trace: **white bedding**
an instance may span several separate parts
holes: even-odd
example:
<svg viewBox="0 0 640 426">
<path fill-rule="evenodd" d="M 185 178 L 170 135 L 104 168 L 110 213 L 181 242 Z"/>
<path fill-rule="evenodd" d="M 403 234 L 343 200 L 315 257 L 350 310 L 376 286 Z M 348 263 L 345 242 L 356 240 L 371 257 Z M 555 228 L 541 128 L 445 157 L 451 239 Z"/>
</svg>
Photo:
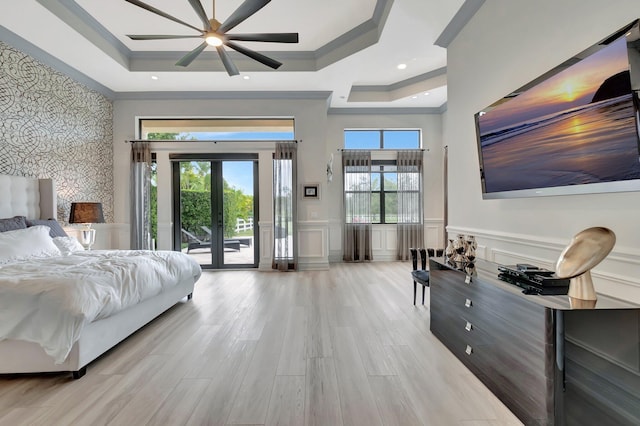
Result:
<svg viewBox="0 0 640 426">
<path fill-rule="evenodd" d="M 40 344 L 46 353 L 54 358 L 56 363 L 63 363 L 74 343 L 79 337 L 84 326 L 92 321 L 107 317 L 139 302 L 150 298 L 190 277 L 195 281 L 200 277 L 201 269 L 197 262 L 181 252 L 161 251 L 153 252 L 143 251 L 107 250 L 103 251 L 80 251 L 67 256 L 59 256 L 9 263 L 0 266 L 0 340 L 11 338 Z"/>
</svg>

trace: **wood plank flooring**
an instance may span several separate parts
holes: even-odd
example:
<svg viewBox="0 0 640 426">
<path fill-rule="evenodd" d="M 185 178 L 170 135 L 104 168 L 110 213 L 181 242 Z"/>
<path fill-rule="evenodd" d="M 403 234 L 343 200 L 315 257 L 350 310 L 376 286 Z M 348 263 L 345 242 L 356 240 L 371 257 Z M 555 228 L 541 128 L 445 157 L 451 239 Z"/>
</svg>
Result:
<svg viewBox="0 0 640 426">
<path fill-rule="evenodd" d="M 0 376 L 0 425 L 319 425 L 323 426 L 356 425 L 521 425 L 514 415 L 489 391 L 429 332 L 429 307 L 414 307 L 409 263 L 385 262 L 366 264 L 334 264 L 330 270 L 292 273 L 244 271 L 207 271 L 196 285 L 193 301 L 180 303 L 89 366 L 85 377 L 74 381 L 67 375 L 23 376 Z"/>
</svg>

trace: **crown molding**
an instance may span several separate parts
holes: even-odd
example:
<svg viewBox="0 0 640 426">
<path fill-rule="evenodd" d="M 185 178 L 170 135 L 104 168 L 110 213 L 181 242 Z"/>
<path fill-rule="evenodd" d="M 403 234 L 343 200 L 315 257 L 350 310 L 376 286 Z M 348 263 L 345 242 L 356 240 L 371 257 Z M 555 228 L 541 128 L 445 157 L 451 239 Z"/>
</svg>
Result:
<svg viewBox="0 0 640 426">
<path fill-rule="evenodd" d="M 465 1 L 449 23 L 437 39 L 434 44 L 447 49 L 450 44 L 464 27 L 481 7 L 485 2 L 485 0 L 465 0 Z"/>
<path fill-rule="evenodd" d="M 133 51 L 121 42 L 74 0 L 35 0 L 40 4 L 120 64 L 130 71 L 143 71 L 166 72 L 177 71 L 175 64 L 186 52 Z M 263 52 L 277 59 L 287 60 L 280 69 L 284 71 L 317 71 L 378 42 L 394 0 L 377 0 L 371 18 L 360 24 L 314 51 L 284 52 Z M 226 71 L 213 52 L 204 52 L 188 67 L 178 69 L 183 72 L 214 71 Z M 268 72 L 272 69 L 232 51 L 232 59 L 245 71 L 258 72 L 263 71 Z"/>
<path fill-rule="evenodd" d="M 436 115 L 441 114 L 441 107 L 433 108 L 409 108 L 405 107 L 401 108 L 375 108 L 372 107 L 368 108 L 328 108 L 328 115 L 430 115 L 434 114 Z"/>
<path fill-rule="evenodd" d="M 9 30 L 5 27 L 0 25 L 0 41 L 17 49 L 45 65 L 65 75 L 88 88 L 97 92 L 110 99 L 114 99 L 116 93 L 110 89 L 94 80 L 83 73 L 77 70 Z"/>
<path fill-rule="evenodd" d="M 264 99 L 271 100 L 324 100 L 330 98 L 332 92 L 326 91 L 160 91 L 156 92 L 117 92 L 114 100 L 206 100 L 210 99 L 229 100 L 237 99 L 242 100 L 260 100 Z"/>
<path fill-rule="evenodd" d="M 422 92 L 424 92 L 447 85 L 446 72 L 446 66 L 399 82 L 388 85 L 374 85 L 352 86 L 347 102 L 388 102 L 404 98 Z"/>
</svg>

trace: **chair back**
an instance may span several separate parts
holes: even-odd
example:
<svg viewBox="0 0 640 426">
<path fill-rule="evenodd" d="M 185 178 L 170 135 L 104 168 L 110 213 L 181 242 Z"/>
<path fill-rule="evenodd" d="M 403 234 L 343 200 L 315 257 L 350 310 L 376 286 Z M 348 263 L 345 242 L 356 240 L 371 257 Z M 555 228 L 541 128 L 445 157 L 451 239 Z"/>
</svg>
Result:
<svg viewBox="0 0 640 426">
<path fill-rule="evenodd" d="M 413 269 L 414 271 L 417 270 L 417 256 L 418 256 L 416 248 L 409 248 L 411 256 Z"/>
</svg>

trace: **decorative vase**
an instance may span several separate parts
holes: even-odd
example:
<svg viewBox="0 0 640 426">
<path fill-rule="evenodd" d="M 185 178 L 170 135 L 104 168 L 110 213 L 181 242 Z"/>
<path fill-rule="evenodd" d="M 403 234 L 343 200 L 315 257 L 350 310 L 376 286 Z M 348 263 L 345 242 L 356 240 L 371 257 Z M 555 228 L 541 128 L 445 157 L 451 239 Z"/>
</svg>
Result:
<svg viewBox="0 0 640 426">
<path fill-rule="evenodd" d="M 464 255 L 467 248 L 467 243 L 463 235 L 459 234 L 453 244 L 454 250 L 454 256 L 453 260 L 456 262 L 466 262 L 467 260 Z"/>
<path fill-rule="evenodd" d="M 454 243 L 453 239 L 448 239 L 449 242 L 445 250 L 445 257 L 450 258 L 454 256 L 455 252 L 454 247 Z"/>
<path fill-rule="evenodd" d="M 474 245 L 469 244 L 465 253 L 464 254 L 464 255 L 469 262 L 473 262 L 476 258 L 476 252 L 474 247 L 472 246 Z"/>
<path fill-rule="evenodd" d="M 467 238 L 467 244 L 470 246 L 472 246 L 474 251 L 477 249 L 477 242 L 474 235 L 467 235 L 466 240 Z"/>
</svg>

